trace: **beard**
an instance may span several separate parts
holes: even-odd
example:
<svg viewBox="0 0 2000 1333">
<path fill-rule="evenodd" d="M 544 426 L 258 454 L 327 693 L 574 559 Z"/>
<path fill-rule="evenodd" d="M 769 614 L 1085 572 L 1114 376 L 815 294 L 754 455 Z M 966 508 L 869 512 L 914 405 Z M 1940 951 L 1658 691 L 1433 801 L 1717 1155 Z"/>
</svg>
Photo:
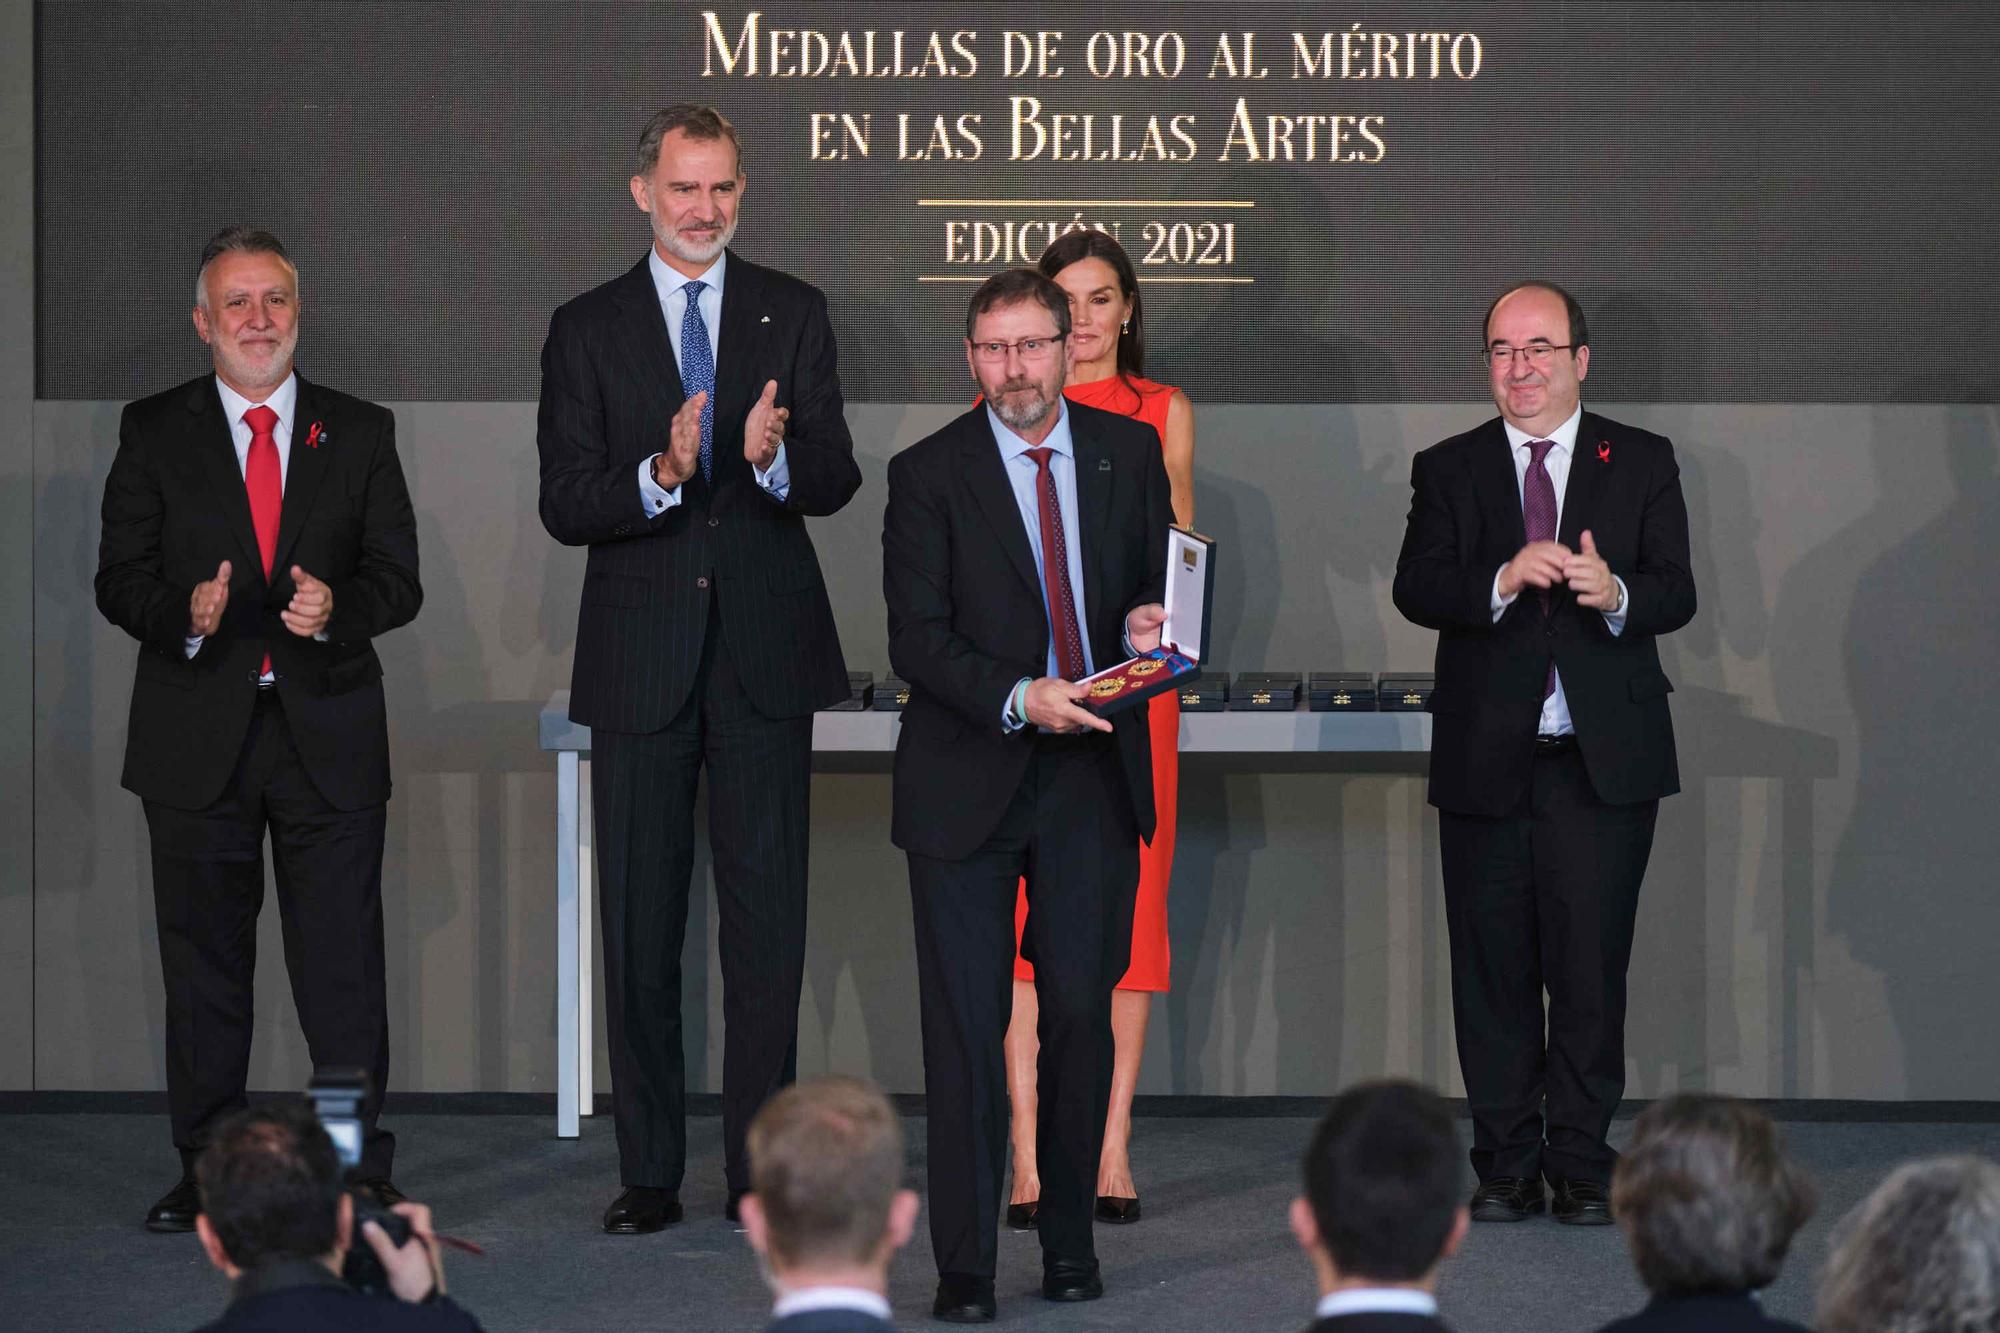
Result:
<svg viewBox="0 0 2000 1333">
<path fill-rule="evenodd" d="M 246 352 L 234 344 L 218 340 L 212 346 L 215 361 L 226 379 L 232 383 L 250 389 L 273 389 L 290 374 L 297 343 L 298 332 L 296 322 L 269 356 L 259 356 Z"/>
<path fill-rule="evenodd" d="M 656 237 L 669 254 L 687 263 L 707 265 L 713 262 L 732 241 L 736 231 L 736 218 L 732 217 L 728 223 L 707 242 L 700 242 L 673 229 L 672 224 L 662 220 L 658 211 L 654 212 Z"/>
<path fill-rule="evenodd" d="M 995 414 L 1009 429 L 1018 433 L 1032 429 L 1041 423 L 1055 407 L 1055 398 L 1046 385 L 1023 379 L 1007 382 L 988 396 Z"/>
</svg>

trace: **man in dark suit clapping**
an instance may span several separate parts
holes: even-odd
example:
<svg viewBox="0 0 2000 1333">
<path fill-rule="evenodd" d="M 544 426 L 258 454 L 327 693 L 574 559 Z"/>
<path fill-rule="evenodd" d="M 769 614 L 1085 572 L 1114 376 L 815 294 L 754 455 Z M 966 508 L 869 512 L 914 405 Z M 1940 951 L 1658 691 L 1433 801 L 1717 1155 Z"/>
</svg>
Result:
<svg viewBox="0 0 2000 1333">
<path fill-rule="evenodd" d="M 984 401 L 891 461 L 883 537 L 891 664 L 912 686 L 894 762 L 892 840 L 908 854 L 916 931 L 928 1106 L 930 1221 L 940 1281 L 933 1313 L 957 1323 L 991 1320 L 1008 1114 L 1002 1042 L 1010 1011 L 1014 896 L 1025 875 L 1029 907 L 1021 952 L 1035 964 L 1040 1007 L 1039 1126 L 1043 1292 L 1051 1300 L 1088 1300 L 1103 1293 L 1092 1237 L 1096 1173 L 1112 1068 L 1111 993 L 1128 964 L 1139 838 L 1154 832 L 1150 748 L 1143 709 L 1103 719 L 1077 704 L 1089 691 L 1075 681 L 1159 643 L 1170 505 L 1157 435 L 1133 419 L 1067 402 L 1061 393 L 1070 313 L 1063 289 L 1030 269 L 990 277 L 969 302 L 965 354 Z"/>
<path fill-rule="evenodd" d="M 1438 1317 L 1435 1290 L 1438 1267 L 1457 1250 L 1469 1227 L 1467 1211 L 1460 1203 L 1460 1147 L 1448 1107 L 1435 1093 L 1412 1082 L 1386 1081 L 1355 1086 L 1334 1099 L 1314 1133 L 1303 1162 L 1305 1194 L 1292 1202 L 1290 1220 L 1295 1237 L 1312 1262 L 1321 1294 L 1310 1333 L 1439 1333 L 1447 1327 Z"/>
<path fill-rule="evenodd" d="M 541 520 L 558 542 L 587 547 L 569 715 L 593 730 L 593 801 L 615 1114 L 623 1191 L 603 1216 L 611 1234 L 648 1233 L 678 1220 L 686 1151 L 680 965 L 694 848 L 693 811 L 699 773 L 709 774 L 709 837 L 718 894 L 725 1017 L 723 1120 L 728 1216 L 750 1186 L 743 1134 L 758 1106 L 792 1079 L 804 955 L 812 712 L 847 696 L 847 676 L 806 518 L 836 513 L 861 484 L 847 429 L 826 302 L 817 288 L 729 252 L 745 181 L 735 129 L 712 108 L 679 104 L 654 115 L 641 134 L 631 197 L 652 222 L 653 247 L 628 273 L 565 304 L 554 315 L 543 351 L 538 433 Z"/>
<path fill-rule="evenodd" d="M 390 1181 L 394 1138 L 376 1124 L 390 1065 L 380 876 L 391 778 L 382 669 L 372 640 L 412 620 L 421 604 L 416 527 L 387 409 L 310 382 L 294 371 L 300 305 L 298 273 L 272 233 L 240 226 L 219 231 L 202 254 L 193 323 L 212 354 L 213 373 L 127 406 L 104 495 L 96 600 L 101 613 L 139 642 L 122 783 L 142 798 L 147 819 L 166 1004 L 166 1083 L 182 1178 L 146 1215 L 151 1231 L 191 1231 L 198 1209 L 193 1163 L 219 1120 L 243 1104 L 252 1037 L 256 924 L 263 898 L 263 841 L 269 832 L 292 996 L 315 1066 L 358 1066 L 370 1075 L 359 1176 L 385 1205 L 402 1198 Z"/>
<path fill-rule="evenodd" d="M 1674 737 L 1656 639 L 1687 624 L 1695 610 L 1687 515 L 1670 442 L 1582 409 L 1579 390 L 1591 362 L 1584 313 L 1573 297 L 1549 283 L 1524 283 L 1505 292 L 1488 311 L 1481 352 L 1500 417 L 1418 453 L 1412 468 L 1413 499 L 1393 585 L 1395 606 L 1414 623 L 1438 631 L 1429 796 L 1438 811 L 1457 1045 L 1473 1123 L 1474 1221 L 1514 1221 L 1544 1211 L 1544 1179 L 1558 1221 L 1608 1224 L 1614 1154 L 1605 1137 L 1623 1092 L 1627 962 L 1660 799 L 1679 790 Z"/>
<path fill-rule="evenodd" d="M 881 1092 L 866 1082 L 841 1075 L 809 1079 L 777 1094 L 756 1116 L 747 1135 L 754 1191 L 742 1201 L 743 1223 L 776 1297 L 769 1333 L 889 1333 L 893 1328 L 887 1297 L 889 1263 L 912 1234 L 919 1202 L 914 1192 L 901 1187 L 904 1165 L 903 1139 L 895 1112 Z"/>
</svg>

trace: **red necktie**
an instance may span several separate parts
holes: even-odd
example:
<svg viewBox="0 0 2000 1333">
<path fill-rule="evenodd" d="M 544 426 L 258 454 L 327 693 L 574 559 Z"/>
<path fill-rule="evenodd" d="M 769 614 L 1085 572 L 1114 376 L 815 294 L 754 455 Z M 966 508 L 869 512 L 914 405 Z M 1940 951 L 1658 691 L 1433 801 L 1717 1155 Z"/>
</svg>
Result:
<svg viewBox="0 0 2000 1333">
<path fill-rule="evenodd" d="M 1049 462 L 1054 450 L 1045 446 L 1026 451 L 1038 466 L 1038 497 L 1045 592 L 1060 674 L 1064 680 L 1077 681 L 1087 673 L 1074 595 L 1069 575 L 1066 543 L 1056 487 Z"/>
<path fill-rule="evenodd" d="M 1557 538 L 1557 503 L 1552 479 L 1544 462 L 1555 442 L 1548 440 L 1536 440 L 1527 443 L 1532 455 L 1523 479 L 1524 526 L 1528 542 L 1553 541 Z M 1555 667 L 1551 657 L 1545 677 L 1544 700 L 1552 695 L 1555 687 Z M 1543 615 L 1548 616 L 1552 610 L 1551 590 L 1541 589 L 1539 594 Z"/>
<path fill-rule="evenodd" d="M 279 417 L 269 406 L 259 405 L 248 410 L 242 419 L 253 431 L 245 466 L 245 483 L 260 555 L 267 585 L 271 579 L 277 543 L 282 501 L 282 481 L 280 461 L 273 432 Z M 260 670 L 263 675 L 271 674 L 271 661 L 267 652 Z"/>
</svg>

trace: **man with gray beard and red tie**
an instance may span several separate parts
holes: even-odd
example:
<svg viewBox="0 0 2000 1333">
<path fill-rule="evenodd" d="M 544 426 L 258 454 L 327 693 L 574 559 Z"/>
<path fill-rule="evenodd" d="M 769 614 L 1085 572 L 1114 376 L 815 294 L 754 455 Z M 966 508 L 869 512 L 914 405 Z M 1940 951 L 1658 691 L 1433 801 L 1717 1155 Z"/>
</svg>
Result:
<svg viewBox="0 0 2000 1333">
<path fill-rule="evenodd" d="M 394 1140 L 376 1124 L 389 1067 L 381 875 L 390 776 L 382 666 L 372 640 L 412 620 L 421 604 L 416 527 L 387 409 L 310 382 L 293 370 L 300 305 L 298 274 L 274 234 L 236 225 L 213 236 L 201 256 L 192 322 L 213 356 L 213 373 L 127 406 L 103 498 L 97 607 L 139 643 L 122 785 L 142 797 L 149 833 L 165 1007 L 166 1084 L 181 1178 L 146 1216 L 151 1231 L 192 1231 L 199 1208 L 193 1163 L 220 1120 L 243 1106 L 252 1035 L 256 925 L 263 898 L 263 843 L 268 830 L 293 999 L 315 1068 L 358 1067 L 369 1076 L 357 1183 L 385 1207 L 403 1199 L 390 1180 Z"/>
<path fill-rule="evenodd" d="M 1394 582 L 1394 604 L 1412 622 L 1438 631 L 1429 798 L 1438 809 L 1458 1051 L 1474 1126 L 1472 1220 L 1516 1221 L 1549 1208 L 1562 1223 L 1610 1222 L 1608 1126 L 1623 1094 L 1626 968 L 1660 798 L 1680 789 L 1673 732 L 1655 637 L 1681 628 L 1695 613 L 1687 518 L 1672 447 L 1667 439 L 1582 410 L 1579 392 L 1591 359 L 1584 313 L 1571 295 L 1549 282 L 1510 287 L 1488 310 L 1480 352 L 1501 417 L 1417 454 L 1412 474 L 1413 499 Z"/>
</svg>

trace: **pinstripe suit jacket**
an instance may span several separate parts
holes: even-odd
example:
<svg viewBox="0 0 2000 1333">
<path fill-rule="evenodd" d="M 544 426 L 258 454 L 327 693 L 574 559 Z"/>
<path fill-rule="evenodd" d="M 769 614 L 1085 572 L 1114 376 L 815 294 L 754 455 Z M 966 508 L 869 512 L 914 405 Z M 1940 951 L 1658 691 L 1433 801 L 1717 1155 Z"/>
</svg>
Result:
<svg viewBox="0 0 2000 1333">
<path fill-rule="evenodd" d="M 543 351 L 537 442 L 540 460 L 540 517 L 558 542 L 589 547 L 574 661 L 570 715 L 593 728 L 645 734 L 665 727 L 684 704 L 694 683 L 713 597 L 745 692 L 768 718 L 802 716 L 846 696 L 846 672 L 823 579 L 804 519 L 838 511 L 860 486 L 837 374 L 835 341 L 820 290 L 730 253 L 718 336 L 713 483 L 696 474 L 682 486 L 682 502 L 649 519 L 636 484 L 639 461 L 666 448 L 672 417 L 686 399 L 655 288 L 644 259 L 624 275 L 571 301 L 555 311 Z M 792 412 L 785 432 L 790 491 L 782 504 L 758 487 L 741 445 L 744 419 L 769 379 L 778 381 L 777 403 Z"/>
</svg>

